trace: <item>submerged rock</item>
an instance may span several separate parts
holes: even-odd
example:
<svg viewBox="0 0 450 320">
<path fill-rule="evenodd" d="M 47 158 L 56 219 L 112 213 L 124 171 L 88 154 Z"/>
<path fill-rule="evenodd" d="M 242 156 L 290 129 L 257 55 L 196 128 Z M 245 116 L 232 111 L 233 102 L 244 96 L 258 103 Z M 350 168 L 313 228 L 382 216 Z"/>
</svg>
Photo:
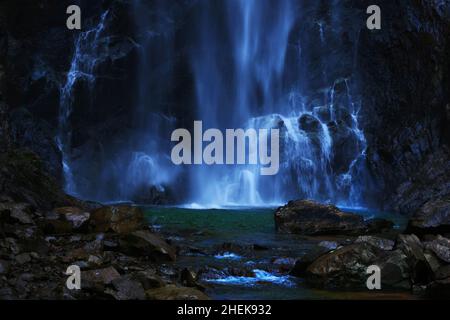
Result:
<svg viewBox="0 0 450 320">
<path fill-rule="evenodd" d="M 275 214 L 275 223 L 277 231 L 283 233 L 292 233 L 306 235 L 351 235 L 365 232 L 366 227 L 362 216 L 343 212 L 333 205 L 324 205 L 308 200 L 300 200 L 296 201 L 291 201 L 285 206 L 278 208 Z"/>
</svg>

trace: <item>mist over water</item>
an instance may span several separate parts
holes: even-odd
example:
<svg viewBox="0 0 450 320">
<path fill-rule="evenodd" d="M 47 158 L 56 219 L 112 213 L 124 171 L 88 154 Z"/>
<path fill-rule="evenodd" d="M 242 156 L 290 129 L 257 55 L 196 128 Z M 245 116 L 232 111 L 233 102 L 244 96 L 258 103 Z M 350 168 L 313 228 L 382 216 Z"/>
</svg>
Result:
<svg viewBox="0 0 450 320">
<path fill-rule="evenodd" d="M 229 129 L 233 128 L 280 129 L 280 172 L 275 176 L 261 176 L 259 165 L 197 165 L 178 167 L 170 162 L 170 134 L 182 121 L 171 116 L 160 106 L 158 99 L 161 91 L 170 91 L 173 80 L 169 69 L 166 77 L 159 79 L 157 89 L 150 84 L 154 73 L 155 61 L 165 61 L 174 55 L 170 38 L 152 33 L 149 17 L 149 4 L 145 1 L 134 0 L 132 13 L 136 31 L 136 46 L 138 54 L 138 86 L 130 89 L 135 92 L 136 104 L 130 107 L 136 121 L 130 133 L 128 147 L 117 150 L 115 157 L 106 159 L 100 173 L 96 177 L 106 188 L 115 180 L 118 189 L 105 195 L 82 189 L 83 183 L 73 171 L 83 171 L 88 163 L 80 162 L 73 164 L 70 160 L 70 138 L 60 133 L 59 142 L 64 155 L 66 191 L 70 193 L 79 192 L 83 197 L 105 200 L 129 200 L 140 190 L 152 188 L 162 193 L 167 188 L 183 193 L 182 200 L 194 207 L 250 206 L 265 206 L 283 203 L 291 199 L 306 198 L 348 206 L 365 206 L 364 192 L 368 179 L 365 163 L 366 142 L 363 129 L 358 122 L 358 112 L 362 106 L 358 99 L 357 84 L 351 76 L 359 31 L 351 29 L 346 33 L 346 49 L 339 49 L 343 44 L 341 5 L 339 1 L 331 1 L 324 13 L 323 6 L 309 1 L 283 0 L 253 0 L 199 1 L 196 12 L 192 17 L 186 62 L 192 73 L 193 120 L 202 120 L 204 128 Z M 97 48 L 103 35 L 103 15 L 95 29 L 80 34 L 76 42 L 72 66 L 62 93 L 60 124 L 61 132 L 70 132 L 67 122 L 74 78 L 92 74 L 93 66 L 102 54 Z M 122 178 L 114 180 L 119 171 Z M 96 35 L 93 40 L 89 32 Z M 82 41 L 89 36 L 89 42 Z"/>
</svg>

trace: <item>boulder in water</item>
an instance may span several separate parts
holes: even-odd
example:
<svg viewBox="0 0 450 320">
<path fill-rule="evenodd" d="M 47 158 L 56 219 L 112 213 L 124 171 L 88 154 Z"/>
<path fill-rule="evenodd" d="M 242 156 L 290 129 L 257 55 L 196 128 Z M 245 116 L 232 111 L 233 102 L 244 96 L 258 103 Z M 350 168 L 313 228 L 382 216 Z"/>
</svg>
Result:
<svg viewBox="0 0 450 320">
<path fill-rule="evenodd" d="M 325 205 L 307 200 L 299 200 L 297 201 L 291 201 L 285 206 L 278 208 L 275 214 L 275 223 L 277 231 L 283 233 L 292 233 L 306 235 L 348 235 L 364 233 L 366 228 L 363 217 L 355 214 L 343 212 L 333 205 Z"/>
</svg>

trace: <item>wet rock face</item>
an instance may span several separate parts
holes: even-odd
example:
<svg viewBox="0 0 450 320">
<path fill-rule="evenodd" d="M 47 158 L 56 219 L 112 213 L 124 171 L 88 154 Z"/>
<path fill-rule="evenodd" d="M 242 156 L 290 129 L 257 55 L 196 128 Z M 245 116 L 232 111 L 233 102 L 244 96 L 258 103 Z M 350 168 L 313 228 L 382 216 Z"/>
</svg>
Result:
<svg viewBox="0 0 450 320">
<path fill-rule="evenodd" d="M 367 30 L 362 30 L 360 40 L 357 72 L 361 82 L 363 97 L 361 116 L 369 146 L 368 157 L 370 168 L 379 185 L 381 203 L 387 208 L 395 208 L 404 213 L 411 215 L 422 205 L 433 198 L 433 193 L 443 189 L 442 182 L 423 183 L 417 176 L 417 171 L 429 170 L 432 176 L 442 171 L 438 166 L 429 167 L 434 158 L 440 158 L 440 152 L 448 142 L 448 122 L 445 109 L 450 99 L 448 94 L 449 80 L 448 72 L 450 57 L 449 44 L 450 16 L 447 5 L 440 5 L 433 1 L 424 0 L 403 4 L 386 1 L 378 3 L 382 7 L 384 24 L 381 31 L 373 33 Z M 404 193 L 404 189 L 417 189 L 414 195 L 409 192 Z M 446 193 L 449 193 L 448 181 L 447 177 Z M 392 27 L 399 31 L 391 33 Z"/>
<path fill-rule="evenodd" d="M 24 108 L 19 108 L 12 111 L 10 115 L 10 130 L 13 143 L 17 146 L 23 148 L 28 148 L 34 152 L 43 160 L 44 166 L 51 176 L 55 177 L 58 183 L 62 186 L 62 158 L 61 153 L 55 142 L 54 136 L 55 134 L 54 129 L 44 120 L 34 117 L 31 112 Z"/>
<path fill-rule="evenodd" d="M 411 173 L 407 181 L 403 183 L 397 188 L 396 193 L 393 198 L 393 205 L 396 210 L 402 213 L 410 216 L 421 210 L 421 207 L 427 203 L 436 200 L 442 200 L 450 198 L 450 152 L 447 147 L 443 147 L 442 149 L 428 156 L 424 164 L 416 171 Z"/>
<path fill-rule="evenodd" d="M 414 198 L 397 189 L 423 166 L 427 156 L 435 154 L 450 136 L 448 87 L 450 82 L 447 74 L 449 57 L 449 13 L 434 1 L 425 0 L 406 4 L 383 0 L 379 4 L 382 8 L 385 21 L 382 30 L 375 32 L 360 27 L 359 15 L 365 17 L 366 3 L 343 0 L 341 8 L 350 31 L 342 33 L 341 43 L 328 43 L 333 49 L 321 59 L 313 60 L 308 67 L 309 71 L 322 69 L 319 65 L 326 61 L 327 77 L 333 80 L 343 76 L 356 82 L 361 89 L 362 107 L 359 115 L 369 144 L 368 162 L 377 184 L 374 193 L 379 192 L 373 205 L 381 205 L 410 214 L 431 198 L 420 195 L 440 187 L 443 183 L 435 183 L 433 187 L 423 184 Z M 70 67 L 74 44 L 73 32 L 65 31 L 65 3 L 46 0 L 38 0 L 25 5 L 12 1 L 1 5 L 2 24 L 0 34 L 0 87 L 7 87 L 7 95 L 2 89 L 2 95 L 10 110 L 26 108 L 32 115 L 32 119 L 19 114 L 14 122 L 14 139 L 22 146 L 30 147 L 44 160 L 50 173 L 61 181 L 61 156 L 52 142 L 57 126 L 61 87 L 65 80 L 65 73 Z M 95 25 L 102 11 L 108 6 L 111 13 L 107 20 L 98 53 L 98 64 L 94 71 L 97 76 L 94 92 L 90 91 L 87 82 L 81 81 L 74 86 L 76 97 L 70 122 L 73 128 L 72 144 L 74 157 L 81 163 L 90 163 L 89 168 L 77 168 L 77 173 L 83 176 L 83 183 L 88 185 L 86 193 L 92 195 L 103 188 L 91 177 L 96 177 L 105 164 L 104 158 L 115 159 L 114 155 L 125 146 L 130 139 L 135 120 L 128 106 L 136 104 L 134 91 L 122 88 L 138 86 L 140 80 L 136 66 L 145 35 L 136 33 L 136 23 L 130 19 L 131 1 L 109 1 L 102 6 L 95 2 L 82 4 L 87 29 Z M 148 87 L 157 87 L 169 70 L 173 70 L 170 81 L 178 94 L 169 94 L 162 89 L 155 93 L 155 112 L 163 110 L 176 117 L 187 118 L 192 112 L 186 103 L 191 97 L 192 81 L 186 54 L 190 38 L 183 35 L 195 31 L 186 29 L 185 19 L 191 19 L 196 1 L 171 1 L 157 10 L 156 24 L 149 33 L 174 47 L 175 54 L 165 56 L 163 66 L 157 58 Z M 333 171 L 340 174 L 345 173 L 360 147 L 349 129 L 353 120 L 343 106 L 346 102 L 344 83 L 336 85 L 336 123 L 329 123 L 332 119 L 328 108 L 318 107 L 316 117 L 328 124 L 333 141 Z M 146 186 L 133 200 L 148 203 L 163 204 L 174 201 L 172 195 L 158 192 Z M 312 115 L 299 120 L 300 127 L 313 136 L 319 132 L 320 123 Z M 10 126 L 0 101 L 0 149 L 9 143 L 5 133 Z M 311 89 L 324 87 L 322 75 L 310 72 Z M 301 38 L 312 55 L 318 55 L 321 46 Z M 319 37 L 316 16 L 306 26 Z M 118 193 L 117 184 L 112 182 L 105 198 Z M 350 35 L 355 29 L 362 30 L 356 44 Z M 325 21 L 329 9 L 328 5 L 322 3 Z M 291 48 L 287 55 L 297 54 L 297 49 Z M 325 31 L 325 41 L 332 41 Z M 401 201 L 392 196 L 396 191 Z M 347 11 L 356 16 L 348 16 Z M 114 177 L 115 182 L 122 177 Z"/>
<path fill-rule="evenodd" d="M 373 264 L 381 253 L 381 250 L 367 243 L 360 243 L 344 247 L 326 255 L 322 256 L 313 262 L 306 270 L 306 276 L 309 282 L 316 286 L 330 288 L 364 287 L 366 280 L 366 271 L 367 267 Z"/>
<path fill-rule="evenodd" d="M 304 114 L 299 120 L 299 128 L 304 131 L 308 133 L 319 133 L 321 130 L 321 124 L 319 120 L 314 117 L 310 115 Z"/>
</svg>

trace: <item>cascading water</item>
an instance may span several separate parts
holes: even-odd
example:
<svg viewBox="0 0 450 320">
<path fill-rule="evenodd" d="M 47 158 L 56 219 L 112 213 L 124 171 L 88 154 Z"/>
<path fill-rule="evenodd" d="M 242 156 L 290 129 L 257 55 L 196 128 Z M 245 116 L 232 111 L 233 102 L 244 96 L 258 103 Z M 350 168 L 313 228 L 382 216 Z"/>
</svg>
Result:
<svg viewBox="0 0 450 320">
<path fill-rule="evenodd" d="M 66 81 L 60 89 L 59 128 L 58 126 L 57 144 L 62 153 L 65 184 L 65 191 L 70 194 L 77 194 L 76 186 L 72 172 L 70 155 L 71 151 L 72 130 L 70 120 L 73 110 L 74 94 L 73 89 L 78 80 L 85 81 L 92 87 L 95 80 L 94 69 L 101 51 L 99 41 L 100 36 L 104 30 L 105 24 L 105 20 L 109 12 L 105 11 L 102 15 L 98 24 L 93 28 L 79 34 L 75 41 L 75 48 L 69 72 L 68 70 Z"/>
<path fill-rule="evenodd" d="M 63 157 L 67 192 L 96 200 L 122 200 L 151 201 L 154 193 L 164 193 L 166 186 L 176 191 L 184 200 L 205 207 L 215 207 L 231 205 L 250 206 L 263 206 L 282 203 L 295 198 L 307 198 L 350 206 L 364 206 L 363 186 L 367 184 L 365 161 L 366 140 L 358 121 L 359 104 L 356 84 L 353 78 L 360 27 L 347 24 L 344 32 L 342 2 L 336 1 L 323 3 L 297 0 L 216 0 L 193 2 L 192 14 L 186 23 L 186 40 L 167 31 L 179 26 L 165 14 L 174 10 L 168 1 L 159 2 L 135 0 L 130 3 L 130 14 L 136 30 L 128 37 L 136 57 L 135 85 L 129 89 L 134 100 L 128 107 L 132 128 L 124 132 L 116 145 L 104 140 L 95 144 L 101 150 L 96 171 L 87 156 L 73 157 L 71 119 L 76 82 L 82 81 L 96 87 L 96 67 L 110 57 L 109 46 L 114 40 L 104 28 L 112 14 L 104 12 L 94 28 L 80 33 L 75 42 L 75 50 L 66 83 L 61 87 L 61 96 L 58 141 Z M 170 133 L 181 123 L 185 125 L 194 119 L 203 121 L 203 127 L 225 130 L 231 128 L 280 129 L 280 170 L 276 176 L 261 176 L 257 165 L 225 165 L 219 166 L 196 165 L 179 168 L 170 162 Z M 190 84 L 177 87 L 170 61 L 179 60 L 189 67 Z M 166 105 L 167 96 L 175 96 L 183 91 L 185 105 L 169 112 Z M 173 52 L 175 41 L 181 41 L 183 52 Z M 181 173 L 184 185 L 177 184 Z M 187 110 L 193 100 L 195 110 Z M 149 198 L 135 195 L 150 194 Z M 87 181 L 92 185 L 88 188 L 84 187 Z"/>
<path fill-rule="evenodd" d="M 193 202 L 209 206 L 234 205 L 264 205 L 284 202 L 293 198 L 303 197 L 324 201 L 331 201 L 348 205 L 358 205 L 361 201 L 354 174 L 363 174 L 364 153 L 366 146 L 364 135 L 358 126 L 357 103 L 353 99 L 347 79 L 336 79 L 330 84 L 328 69 L 319 65 L 315 73 L 321 74 L 322 97 L 311 102 L 305 88 L 309 85 L 307 78 L 296 66 L 311 63 L 312 57 L 302 57 L 303 46 L 302 39 L 313 41 L 306 31 L 295 36 L 300 40 L 294 41 L 295 28 L 307 12 L 302 15 L 303 6 L 297 1 L 285 0 L 278 1 L 262 0 L 235 0 L 202 4 L 204 9 L 199 27 L 197 42 L 191 59 L 196 81 L 197 105 L 197 118 L 211 127 L 220 128 L 276 128 L 281 130 L 280 172 L 274 177 L 259 176 L 258 169 L 250 166 L 213 167 L 200 167 L 192 169 L 192 180 L 196 190 L 192 196 Z M 318 29 L 317 39 L 323 53 L 326 49 L 326 43 L 339 29 L 338 6 L 335 2 L 330 10 L 331 18 L 327 23 L 321 19 L 314 24 Z M 342 156 L 347 160 L 337 168 L 334 162 L 339 162 L 339 152 L 348 153 Z M 215 10 L 222 12 L 225 16 L 224 20 L 216 19 Z M 288 58 L 292 50 L 298 53 L 295 59 Z M 343 143 L 348 150 L 338 150 Z M 336 101 L 338 89 L 340 101 Z M 293 50 L 295 42 L 299 45 Z"/>
<path fill-rule="evenodd" d="M 137 53 L 136 82 L 139 84 L 131 89 L 136 97 L 134 105 L 128 107 L 132 120 L 133 130 L 122 137 L 120 147 L 111 147 L 103 142 L 95 142 L 101 145 L 101 168 L 93 172 L 93 161 L 88 156 L 73 160 L 71 117 L 74 106 L 75 85 L 79 82 L 88 84 L 88 95 L 93 99 L 98 79 L 98 67 L 112 60 L 111 46 L 116 39 L 109 34 L 105 24 L 109 26 L 114 15 L 107 10 L 101 16 L 97 25 L 93 28 L 79 34 L 75 41 L 75 49 L 66 82 L 61 89 L 58 144 L 62 150 L 66 192 L 87 198 L 103 201 L 119 201 L 126 200 L 147 201 L 156 194 L 165 192 L 165 186 L 170 185 L 179 170 L 172 166 L 169 155 L 170 151 L 166 138 L 174 128 L 174 119 L 162 114 L 152 102 L 157 99 L 149 79 L 153 72 L 151 60 L 169 56 L 170 44 L 162 43 L 156 46 L 153 38 L 157 36 L 152 30 L 149 17 L 151 12 L 149 2 L 134 0 L 131 7 L 136 27 L 135 39 L 129 39 Z M 98 107 L 90 102 L 92 109 Z M 160 81 L 161 86 L 167 86 L 164 82 Z M 161 41 L 160 35 L 157 41 Z"/>
</svg>

